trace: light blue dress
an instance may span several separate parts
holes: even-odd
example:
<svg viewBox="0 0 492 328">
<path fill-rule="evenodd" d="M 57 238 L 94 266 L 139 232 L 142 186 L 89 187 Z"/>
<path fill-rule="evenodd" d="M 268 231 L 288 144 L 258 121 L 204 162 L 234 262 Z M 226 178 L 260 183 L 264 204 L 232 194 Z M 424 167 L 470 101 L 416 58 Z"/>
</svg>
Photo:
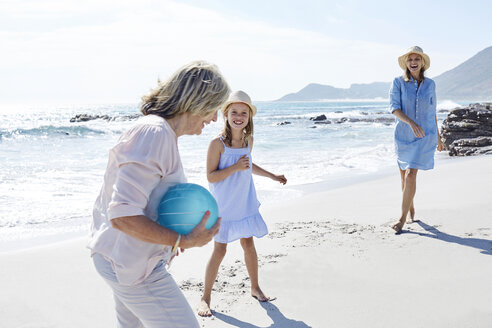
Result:
<svg viewBox="0 0 492 328">
<path fill-rule="evenodd" d="M 241 148 L 228 148 L 220 137 L 224 147 L 224 152 L 220 157 L 218 168 L 220 170 L 224 169 L 236 163 L 241 156 L 246 155 L 250 160 L 250 168 L 246 170 L 235 172 L 225 179 L 209 185 L 211 192 L 217 200 L 219 211 L 219 215 L 222 219 L 219 232 L 215 237 L 215 241 L 222 243 L 228 243 L 241 238 L 246 238 L 254 236 L 259 238 L 265 236 L 268 232 L 267 226 L 259 212 L 260 203 L 257 199 L 256 192 L 252 176 L 252 159 L 249 147 Z"/>
<path fill-rule="evenodd" d="M 409 168 L 427 170 L 434 168 L 434 155 L 437 145 L 437 128 L 435 120 L 436 110 L 436 97 L 435 84 L 433 80 L 426 78 L 418 85 L 417 81 L 412 78 L 409 82 L 405 82 L 402 76 L 394 79 L 390 92 L 390 108 L 391 112 L 399 109 L 423 129 L 425 133 L 424 138 L 417 138 L 408 124 L 396 119 L 396 125 L 394 134 L 395 142 L 395 148 L 400 169 L 405 170 Z"/>
</svg>

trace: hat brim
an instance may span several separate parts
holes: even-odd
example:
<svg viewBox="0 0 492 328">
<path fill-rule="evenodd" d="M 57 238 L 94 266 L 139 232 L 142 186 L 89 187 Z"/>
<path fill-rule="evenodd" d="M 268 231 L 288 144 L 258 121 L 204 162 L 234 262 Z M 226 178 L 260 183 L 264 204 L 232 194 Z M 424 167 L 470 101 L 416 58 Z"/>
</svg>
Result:
<svg viewBox="0 0 492 328">
<path fill-rule="evenodd" d="M 427 54 L 419 52 L 414 51 L 410 51 L 399 57 L 398 60 L 399 66 L 404 70 L 408 69 L 407 68 L 406 64 L 407 58 L 410 54 L 416 54 L 420 55 L 423 59 L 424 61 L 424 65 L 421 67 L 425 70 L 427 70 L 430 66 L 430 58 Z"/>
<path fill-rule="evenodd" d="M 237 100 L 230 100 L 232 101 L 227 101 L 222 107 L 222 113 L 225 113 L 226 110 L 229 105 L 235 103 L 242 103 L 246 105 L 250 108 L 252 112 L 252 116 L 255 116 L 257 112 L 257 108 L 253 104 L 249 104 L 249 103 Z"/>
</svg>

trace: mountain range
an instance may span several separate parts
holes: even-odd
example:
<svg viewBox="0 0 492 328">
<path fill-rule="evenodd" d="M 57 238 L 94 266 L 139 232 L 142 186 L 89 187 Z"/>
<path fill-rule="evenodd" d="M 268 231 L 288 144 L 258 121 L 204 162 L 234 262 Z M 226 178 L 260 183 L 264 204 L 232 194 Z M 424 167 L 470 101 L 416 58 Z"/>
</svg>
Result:
<svg viewBox="0 0 492 328">
<path fill-rule="evenodd" d="M 479 52 L 472 57 L 456 67 L 433 78 L 436 83 L 436 90 L 438 99 L 445 99 L 459 101 L 472 101 L 476 102 L 481 101 L 492 100 L 492 46 Z M 367 84 L 353 84 L 348 88 L 337 88 L 332 86 L 313 83 L 309 84 L 298 92 L 287 94 L 276 101 L 312 101 L 328 99 L 362 99 L 387 98 L 391 82 L 374 82 Z"/>
</svg>

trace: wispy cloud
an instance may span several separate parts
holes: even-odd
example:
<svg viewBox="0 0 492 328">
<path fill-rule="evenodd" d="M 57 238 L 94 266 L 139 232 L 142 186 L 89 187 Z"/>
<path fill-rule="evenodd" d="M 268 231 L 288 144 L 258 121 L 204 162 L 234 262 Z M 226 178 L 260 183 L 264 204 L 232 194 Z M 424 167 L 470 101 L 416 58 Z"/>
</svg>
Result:
<svg viewBox="0 0 492 328">
<path fill-rule="evenodd" d="M 0 41 L 5 51 L 1 53 L 0 70 L 23 77 L 26 71 L 42 72 L 44 76 L 31 75 L 32 83 L 36 83 L 45 96 L 57 97 L 61 90 L 71 88 L 70 95 L 76 95 L 75 89 L 80 88 L 80 96 L 87 97 L 115 99 L 119 97 L 137 99 L 143 91 L 152 86 L 158 76 L 165 77 L 184 63 L 196 59 L 204 59 L 218 64 L 233 88 L 247 89 L 256 99 L 275 99 L 288 92 L 296 91 L 311 82 L 315 82 L 347 87 L 350 83 L 386 80 L 395 73 L 396 65 L 385 65 L 385 61 L 394 61 L 400 51 L 399 47 L 371 42 L 343 40 L 312 31 L 274 26 L 264 22 L 223 15 L 217 12 L 171 1 L 117 1 L 104 0 L 84 2 L 83 6 L 77 1 L 14 1 L 2 2 L 0 18 L 5 18 L 0 30 Z M 8 74 L 0 76 L 0 87 L 18 95 L 23 94 L 9 81 Z M 48 82 L 46 72 L 51 72 L 54 78 Z M 19 28 L 14 22 L 22 23 L 25 28 Z M 125 91 L 118 95 L 118 89 Z M 25 24 L 32 24 L 28 29 Z"/>
</svg>

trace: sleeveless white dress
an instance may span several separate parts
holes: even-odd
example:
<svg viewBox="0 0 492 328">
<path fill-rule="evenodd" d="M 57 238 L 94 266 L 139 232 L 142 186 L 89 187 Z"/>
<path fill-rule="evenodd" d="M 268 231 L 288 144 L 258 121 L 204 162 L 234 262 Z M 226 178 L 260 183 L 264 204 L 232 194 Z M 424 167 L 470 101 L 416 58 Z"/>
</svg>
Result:
<svg viewBox="0 0 492 328">
<path fill-rule="evenodd" d="M 221 170 L 235 164 L 241 156 L 246 155 L 250 161 L 250 168 L 246 170 L 235 172 L 225 179 L 209 185 L 210 190 L 218 202 L 219 214 L 222 220 L 219 232 L 215 237 L 215 241 L 222 243 L 228 243 L 241 238 L 255 237 L 259 238 L 265 236 L 268 232 L 267 227 L 259 211 L 260 204 L 257 197 L 252 175 L 252 159 L 249 147 L 241 148 L 231 148 L 226 146 L 221 137 L 220 139 L 224 146 L 224 152 L 220 158 L 218 169 Z"/>
</svg>

